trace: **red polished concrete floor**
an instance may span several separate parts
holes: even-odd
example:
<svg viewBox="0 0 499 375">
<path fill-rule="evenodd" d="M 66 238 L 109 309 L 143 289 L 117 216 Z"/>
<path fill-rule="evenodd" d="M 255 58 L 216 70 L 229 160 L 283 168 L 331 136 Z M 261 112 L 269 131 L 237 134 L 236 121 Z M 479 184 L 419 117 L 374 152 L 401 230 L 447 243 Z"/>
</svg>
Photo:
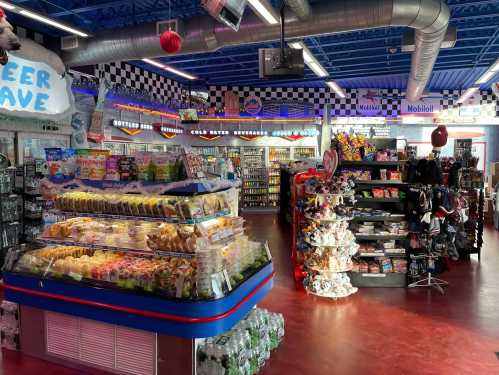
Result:
<svg viewBox="0 0 499 375">
<path fill-rule="evenodd" d="M 281 225 L 274 215 L 247 215 L 249 233 L 255 238 L 268 240 L 271 246 L 277 275 L 275 288 L 260 306 L 284 313 L 286 322 L 286 335 L 282 344 L 261 373 L 262 375 L 327 374 L 381 374 L 430 375 L 499 374 L 499 357 L 494 353 L 499 351 L 499 233 L 487 228 L 481 264 L 475 259 L 454 263 L 452 269 L 440 276 L 451 283 L 445 296 L 422 289 L 415 290 L 395 289 L 362 289 L 355 295 L 343 300 L 335 301 L 316 298 L 294 290 L 289 257 L 290 234 L 285 225 Z M 89 374 L 54 365 L 13 352 L 4 351 L 1 375 L 85 375 Z M 101 371 L 91 375 L 104 375 Z"/>
</svg>

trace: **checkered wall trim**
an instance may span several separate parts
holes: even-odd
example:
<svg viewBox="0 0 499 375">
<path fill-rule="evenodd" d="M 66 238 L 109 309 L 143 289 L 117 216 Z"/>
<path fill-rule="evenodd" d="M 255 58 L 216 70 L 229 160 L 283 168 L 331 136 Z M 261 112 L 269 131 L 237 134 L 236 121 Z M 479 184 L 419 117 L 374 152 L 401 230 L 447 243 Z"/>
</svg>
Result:
<svg viewBox="0 0 499 375">
<path fill-rule="evenodd" d="M 346 98 L 340 98 L 326 88 L 286 88 L 282 87 L 260 88 L 253 88 L 245 86 L 209 86 L 209 105 L 218 109 L 223 109 L 224 105 L 224 95 L 225 91 L 230 90 L 236 93 L 242 98 L 252 95 L 260 97 L 264 103 L 268 100 L 274 100 L 307 102 L 313 105 L 316 116 L 321 113 L 325 104 L 331 104 L 332 108 L 332 116 L 336 117 L 355 116 L 359 116 L 356 109 L 358 101 L 358 90 L 354 89 L 346 89 Z M 384 117 L 397 117 L 401 109 L 401 99 L 405 96 L 405 92 L 397 89 L 379 89 L 379 94 L 381 97 L 382 111 L 381 115 Z M 443 109 L 449 111 L 449 114 L 459 114 L 459 108 L 453 106 L 460 95 L 460 90 L 445 90 L 441 92 L 442 96 L 440 103 Z M 495 116 L 499 117 L 499 101 L 491 92 L 481 91 L 481 104 L 491 104 L 485 107 L 486 113 L 481 115 L 491 117 Z"/>
<path fill-rule="evenodd" d="M 118 62 L 107 64 L 99 64 L 96 68 L 95 75 L 106 79 L 115 84 L 123 85 L 134 89 L 148 92 L 153 94 L 155 98 L 163 101 L 174 100 L 181 101 L 182 96 L 181 93 L 182 92 L 180 83 L 136 66 L 123 62 Z"/>
</svg>

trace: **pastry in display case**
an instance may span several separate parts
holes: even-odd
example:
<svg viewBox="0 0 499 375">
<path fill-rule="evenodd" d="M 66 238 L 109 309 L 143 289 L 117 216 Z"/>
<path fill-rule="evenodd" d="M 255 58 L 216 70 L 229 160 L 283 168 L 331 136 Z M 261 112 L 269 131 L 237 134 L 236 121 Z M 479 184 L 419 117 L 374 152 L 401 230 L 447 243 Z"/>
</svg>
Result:
<svg viewBox="0 0 499 375">
<path fill-rule="evenodd" d="M 22 253 L 12 271 L 40 277 L 55 279 L 152 294 L 167 298 L 194 300 L 205 300 L 222 298 L 241 283 L 270 263 L 270 253 L 267 245 L 251 241 L 244 233 L 244 221 L 241 217 L 229 216 L 213 217 L 226 213 L 228 204 L 224 192 L 211 193 L 195 196 L 153 196 L 84 192 L 68 192 L 55 196 L 55 203 L 61 220 L 46 226 L 37 241 L 46 246 Z M 199 218 L 198 222 L 186 223 L 193 218 Z M 168 222 L 172 217 L 182 222 Z"/>
<path fill-rule="evenodd" d="M 225 192 L 213 193 L 200 196 L 184 197 L 160 195 L 156 196 L 152 195 L 148 196 L 129 194 L 103 193 L 83 192 L 66 192 L 55 197 L 55 207 L 60 210 L 65 212 L 86 213 L 97 213 L 113 215 L 117 215 L 141 217 L 152 217 L 166 219 L 201 219 L 213 216 L 226 215 L 229 210 L 229 206 Z"/>
</svg>

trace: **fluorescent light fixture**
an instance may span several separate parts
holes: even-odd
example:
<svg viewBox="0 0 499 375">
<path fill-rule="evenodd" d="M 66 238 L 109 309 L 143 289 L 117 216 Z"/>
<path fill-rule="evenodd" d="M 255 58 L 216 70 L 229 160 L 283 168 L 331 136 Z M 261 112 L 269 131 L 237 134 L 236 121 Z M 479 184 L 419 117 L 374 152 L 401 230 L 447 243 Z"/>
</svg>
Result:
<svg viewBox="0 0 499 375">
<path fill-rule="evenodd" d="M 497 72 L 492 71 L 488 71 L 482 75 L 476 82 L 476 84 L 483 84 L 489 81 L 492 77 L 496 75 Z"/>
<path fill-rule="evenodd" d="M 149 64 L 157 67 L 160 68 L 164 69 L 165 65 L 154 60 L 149 59 L 145 58 L 141 60 Z"/>
<path fill-rule="evenodd" d="M 499 72 L 499 59 L 497 59 L 497 61 L 491 66 L 490 71 L 497 72 Z"/>
<path fill-rule="evenodd" d="M 38 13 L 9 3 L 4 1 L 0 1 L 0 7 L 21 15 L 49 25 L 67 32 L 84 38 L 89 37 L 89 34 L 77 29 L 62 23 Z"/>
<path fill-rule="evenodd" d="M 303 55 L 304 61 L 308 66 L 317 76 L 321 77 L 325 77 L 329 75 L 327 71 L 320 63 L 302 41 L 298 42 L 294 42 L 288 43 L 288 46 L 293 49 L 303 49 Z"/>
<path fill-rule="evenodd" d="M 18 13 L 32 19 L 36 20 L 54 27 L 68 32 L 85 38 L 89 36 L 89 34 L 83 32 L 69 26 L 63 24 L 34 12 L 22 9 Z"/>
<path fill-rule="evenodd" d="M 457 101 L 456 103 L 458 104 L 462 104 L 463 103 L 471 97 L 479 88 L 477 87 L 471 87 L 466 90 Z"/>
<path fill-rule="evenodd" d="M 13 5 L 2 1 L 0 1 L 0 7 L 4 8 L 11 11 L 15 9 L 17 7 Z"/>
<path fill-rule="evenodd" d="M 483 74 L 480 77 L 475 83 L 480 85 L 485 83 L 489 81 L 491 79 L 498 73 L 499 73 L 499 59 L 497 59 L 495 63 Z"/>
<path fill-rule="evenodd" d="M 183 77 L 190 80 L 195 80 L 196 78 L 196 77 L 187 73 L 174 68 L 169 66 L 165 66 L 164 69 L 172 73 Z"/>
<path fill-rule="evenodd" d="M 275 25 L 280 23 L 279 18 L 271 4 L 269 4 L 267 0 L 248 0 L 249 5 L 258 16 L 265 22 L 271 25 Z"/>
<path fill-rule="evenodd" d="M 161 63 L 155 60 L 144 58 L 142 61 L 159 68 L 170 72 L 190 80 L 195 80 L 198 78 L 194 76 L 185 72 L 172 67 Z"/>
<path fill-rule="evenodd" d="M 326 83 L 339 97 L 344 98 L 346 97 L 345 93 L 335 81 L 327 81 Z"/>
</svg>

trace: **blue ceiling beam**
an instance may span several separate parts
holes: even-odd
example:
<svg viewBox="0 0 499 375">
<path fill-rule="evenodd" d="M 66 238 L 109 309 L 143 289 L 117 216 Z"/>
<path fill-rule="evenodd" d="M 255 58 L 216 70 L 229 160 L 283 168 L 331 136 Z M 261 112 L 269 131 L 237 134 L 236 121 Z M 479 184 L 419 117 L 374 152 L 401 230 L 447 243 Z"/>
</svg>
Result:
<svg viewBox="0 0 499 375">
<path fill-rule="evenodd" d="M 49 13 L 49 16 L 54 17 L 59 17 L 77 14 L 83 13 L 92 12 L 105 9 L 118 7 L 131 4 L 131 0 L 117 0 L 119 1 L 103 2 L 97 4 L 89 6 L 82 7 L 64 11 Z"/>
</svg>

